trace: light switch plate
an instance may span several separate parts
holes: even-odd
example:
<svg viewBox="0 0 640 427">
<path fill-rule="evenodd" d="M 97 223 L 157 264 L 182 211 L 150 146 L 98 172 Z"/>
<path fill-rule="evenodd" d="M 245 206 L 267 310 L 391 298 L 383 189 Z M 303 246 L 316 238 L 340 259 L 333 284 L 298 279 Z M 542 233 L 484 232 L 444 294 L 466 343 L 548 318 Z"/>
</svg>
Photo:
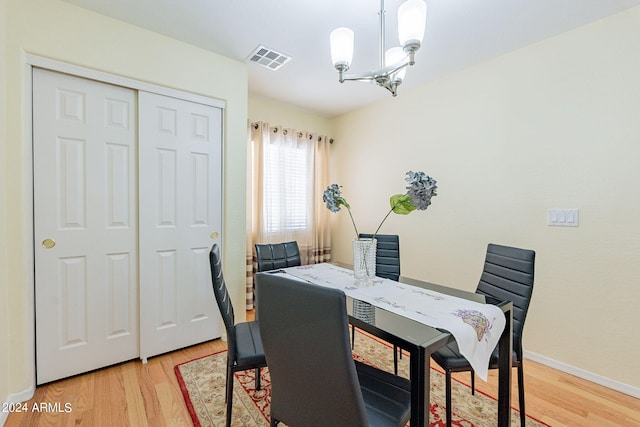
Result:
<svg viewBox="0 0 640 427">
<path fill-rule="evenodd" d="M 552 226 L 578 227 L 579 209 L 548 209 L 547 214 L 547 225 Z"/>
</svg>

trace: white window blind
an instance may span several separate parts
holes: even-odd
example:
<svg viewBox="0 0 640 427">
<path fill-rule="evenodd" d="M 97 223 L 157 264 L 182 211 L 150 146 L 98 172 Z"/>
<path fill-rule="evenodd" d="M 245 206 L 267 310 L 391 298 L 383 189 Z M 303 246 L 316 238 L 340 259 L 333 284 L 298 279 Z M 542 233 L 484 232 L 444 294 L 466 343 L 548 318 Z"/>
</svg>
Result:
<svg viewBox="0 0 640 427">
<path fill-rule="evenodd" d="M 304 145 L 292 144 L 268 144 L 265 159 L 263 179 L 263 209 L 265 221 L 265 232 L 269 233 L 292 232 L 301 231 L 310 227 L 308 204 L 308 184 L 310 179 L 308 167 L 310 152 Z"/>
</svg>

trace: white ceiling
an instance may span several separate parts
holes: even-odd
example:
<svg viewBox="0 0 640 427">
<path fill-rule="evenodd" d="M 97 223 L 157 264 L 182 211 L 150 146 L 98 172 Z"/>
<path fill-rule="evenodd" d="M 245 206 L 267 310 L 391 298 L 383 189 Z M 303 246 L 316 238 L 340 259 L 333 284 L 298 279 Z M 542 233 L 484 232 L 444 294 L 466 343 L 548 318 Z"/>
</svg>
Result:
<svg viewBox="0 0 640 427">
<path fill-rule="evenodd" d="M 362 72 L 377 68 L 378 58 L 378 12 L 381 2 L 373 0 L 64 0 L 70 3 L 163 34 L 240 61 L 245 61 L 251 52 L 260 44 L 290 56 L 292 60 L 278 71 L 271 71 L 253 63 L 248 64 L 250 92 L 286 102 L 326 116 L 333 116 L 391 96 L 385 89 L 361 82 L 339 83 L 330 58 L 328 35 L 337 26 L 348 26 L 355 31 L 355 54 L 350 72 Z M 426 0 L 428 6 L 427 26 L 422 46 L 416 56 L 416 65 L 409 69 L 405 80 L 399 89 L 399 97 L 412 86 L 422 84 L 497 56 L 640 4 L 640 0 Z M 404 0 L 386 0 L 387 47 L 397 45 L 396 9 Z"/>
</svg>

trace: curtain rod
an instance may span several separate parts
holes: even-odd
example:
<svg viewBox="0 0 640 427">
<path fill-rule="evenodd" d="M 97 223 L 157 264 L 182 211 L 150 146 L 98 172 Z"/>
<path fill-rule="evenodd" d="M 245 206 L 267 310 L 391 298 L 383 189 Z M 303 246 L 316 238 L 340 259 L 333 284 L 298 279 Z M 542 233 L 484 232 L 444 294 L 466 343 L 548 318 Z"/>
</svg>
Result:
<svg viewBox="0 0 640 427">
<path fill-rule="evenodd" d="M 250 125 L 254 128 L 253 129 L 257 130 L 262 122 L 254 122 Z M 273 126 L 275 127 L 272 127 L 274 133 L 278 132 L 279 127 L 277 126 Z M 298 131 L 298 137 L 300 138 L 303 136 L 304 132 L 302 131 Z M 331 144 L 335 143 L 333 138 L 329 138 L 329 143 Z M 283 129 L 283 133 L 286 135 L 289 131 L 287 129 Z M 309 139 L 313 139 L 313 134 L 309 132 Z M 318 135 L 318 141 L 320 141 L 322 137 Z"/>
</svg>

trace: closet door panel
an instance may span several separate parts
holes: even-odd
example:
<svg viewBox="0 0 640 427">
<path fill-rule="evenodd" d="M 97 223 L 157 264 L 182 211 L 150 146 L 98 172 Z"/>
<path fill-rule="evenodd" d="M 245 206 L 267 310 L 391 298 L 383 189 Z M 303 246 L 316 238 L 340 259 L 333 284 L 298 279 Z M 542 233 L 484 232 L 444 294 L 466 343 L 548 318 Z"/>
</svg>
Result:
<svg viewBox="0 0 640 427">
<path fill-rule="evenodd" d="M 134 90 L 35 68 L 33 74 L 34 235 L 35 273 L 36 350 L 37 384 L 44 383 L 138 357 L 137 210 L 136 153 L 136 94 Z"/>
<path fill-rule="evenodd" d="M 222 218 L 221 109 L 196 103 L 140 91 L 139 137 L 140 241 L 141 359 L 222 336 L 221 326 L 212 289 L 207 253 L 214 242 L 221 242 Z"/>
</svg>

